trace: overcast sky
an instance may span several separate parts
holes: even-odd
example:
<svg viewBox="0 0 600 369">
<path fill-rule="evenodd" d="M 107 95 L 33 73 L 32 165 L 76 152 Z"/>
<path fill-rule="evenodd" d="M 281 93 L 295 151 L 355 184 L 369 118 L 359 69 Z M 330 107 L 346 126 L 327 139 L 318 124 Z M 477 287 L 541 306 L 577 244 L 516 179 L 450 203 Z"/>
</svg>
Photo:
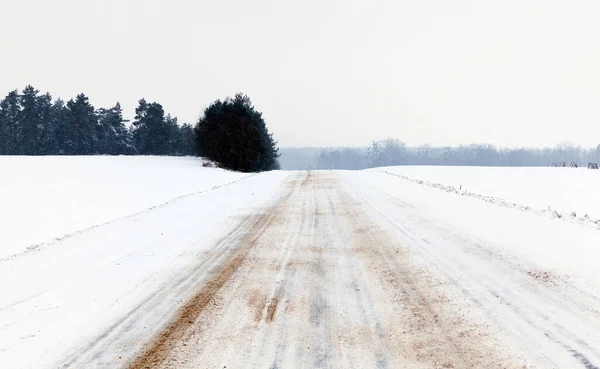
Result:
<svg viewBox="0 0 600 369">
<path fill-rule="evenodd" d="M 84 91 L 96 107 L 109 107 L 119 100 L 130 118 L 140 97 L 159 102 L 182 122 L 195 122 L 209 102 L 242 91 L 249 95 L 282 146 L 361 145 L 389 136 L 399 138 L 410 144 L 452 145 L 475 142 L 493 143 L 502 146 L 540 146 L 569 141 L 586 146 L 600 144 L 600 0 L 452 0 L 419 1 L 383 0 L 306 0 L 302 1 L 250 0 L 193 1 L 189 0 L 112 0 L 94 1 L 72 0 L 2 0 L 0 28 L 0 94 L 31 84 L 64 100 Z"/>
</svg>

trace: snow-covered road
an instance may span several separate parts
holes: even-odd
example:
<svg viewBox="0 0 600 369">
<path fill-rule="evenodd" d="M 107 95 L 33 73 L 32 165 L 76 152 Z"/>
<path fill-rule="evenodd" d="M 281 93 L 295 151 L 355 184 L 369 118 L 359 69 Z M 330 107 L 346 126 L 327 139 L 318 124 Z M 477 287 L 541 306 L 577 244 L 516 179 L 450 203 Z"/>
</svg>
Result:
<svg viewBox="0 0 600 369">
<path fill-rule="evenodd" d="M 94 228 L 57 243 L 0 262 L 0 368 L 291 368 L 600 368 L 600 277 L 596 265 L 600 257 L 600 232 L 592 227 L 451 193 L 381 172 L 356 172 L 274 172 L 251 176 L 209 192 L 197 194 L 125 219 Z"/>
</svg>

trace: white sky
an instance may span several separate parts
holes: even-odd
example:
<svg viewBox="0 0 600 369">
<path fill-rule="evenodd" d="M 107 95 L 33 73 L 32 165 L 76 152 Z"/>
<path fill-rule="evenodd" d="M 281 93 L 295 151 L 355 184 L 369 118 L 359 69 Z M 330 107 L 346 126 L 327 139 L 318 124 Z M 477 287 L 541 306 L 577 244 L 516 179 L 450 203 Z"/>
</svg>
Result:
<svg viewBox="0 0 600 369">
<path fill-rule="evenodd" d="M 362 145 L 379 138 L 394 136 L 412 145 L 426 143 L 437 145 L 483 142 L 506 146 L 540 146 L 569 141 L 586 146 L 600 144 L 600 0 L 453 0 L 345 0 L 307 0 L 303 1 L 247 0 L 196 1 L 188 0 L 112 0 L 94 1 L 72 0 L 0 0 L 0 95 L 29 84 L 66 100 L 84 91 L 96 107 L 109 107 L 119 100 L 130 118 L 140 97 L 159 102 L 181 121 L 195 122 L 209 102 L 242 91 L 249 95 L 282 146 L 335 145 Z"/>
</svg>

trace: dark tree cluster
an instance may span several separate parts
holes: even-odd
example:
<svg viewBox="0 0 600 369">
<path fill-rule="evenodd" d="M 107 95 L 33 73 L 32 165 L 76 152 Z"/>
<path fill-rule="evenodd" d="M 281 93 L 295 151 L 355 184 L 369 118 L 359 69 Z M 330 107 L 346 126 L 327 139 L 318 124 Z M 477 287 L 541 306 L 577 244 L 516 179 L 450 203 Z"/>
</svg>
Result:
<svg viewBox="0 0 600 369">
<path fill-rule="evenodd" d="M 217 100 L 209 106 L 195 128 L 197 140 L 197 147 L 200 155 L 210 160 L 217 162 L 221 167 L 232 170 L 244 172 L 258 172 L 279 169 L 278 159 L 279 155 L 277 145 L 267 128 L 261 113 L 255 109 L 247 95 L 237 94 L 233 99 Z"/>
<path fill-rule="evenodd" d="M 188 124 L 178 125 L 177 118 L 166 115 L 162 106 L 155 102 L 149 103 L 142 99 L 136 109 L 136 114 L 131 126 L 132 142 L 139 155 L 196 155 L 194 144 L 194 132 L 191 125 Z"/>
<path fill-rule="evenodd" d="M 134 122 L 127 128 L 120 103 L 108 109 L 102 108 L 96 109 L 85 95 L 81 94 L 65 103 L 59 99 L 54 101 L 49 93 L 43 94 L 31 86 L 27 86 L 21 93 L 17 90 L 11 91 L 0 103 L 0 155 L 151 155 L 195 155 L 196 151 L 194 131 L 191 125 L 187 124 L 179 126 L 176 118 L 166 115 L 161 105 L 140 100 Z"/>
</svg>

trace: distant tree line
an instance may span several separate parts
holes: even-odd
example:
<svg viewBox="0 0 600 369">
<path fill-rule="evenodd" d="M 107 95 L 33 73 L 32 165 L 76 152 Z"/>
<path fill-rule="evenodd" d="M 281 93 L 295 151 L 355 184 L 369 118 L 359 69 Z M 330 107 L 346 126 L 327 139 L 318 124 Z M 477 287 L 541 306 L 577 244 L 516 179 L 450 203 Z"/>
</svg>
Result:
<svg viewBox="0 0 600 369">
<path fill-rule="evenodd" d="M 588 162 L 600 162 L 600 144 L 595 148 L 589 149 L 567 144 L 562 144 L 552 148 L 518 148 L 514 149 L 504 148 L 498 148 L 492 145 L 482 144 L 476 144 L 453 147 L 434 147 L 426 145 L 417 147 L 407 147 L 402 141 L 395 139 L 387 139 L 373 142 L 368 148 L 349 148 L 323 149 L 316 159 L 315 168 L 320 169 L 361 169 L 386 166 L 411 165 L 440 165 L 475 166 L 549 166 L 557 162 L 573 162 L 587 167 Z"/>
<path fill-rule="evenodd" d="M 0 155 L 135 155 L 195 155 L 196 147 L 193 127 L 188 124 L 178 125 L 177 119 L 165 113 L 163 107 L 157 103 L 149 103 L 142 99 L 137 107 L 135 119 L 128 128 L 125 124 L 122 109 L 119 103 L 110 108 L 95 108 L 85 94 L 80 94 L 65 103 L 62 99 L 53 100 L 49 93 L 42 94 L 32 86 L 26 86 L 21 93 L 17 90 L 9 92 L 4 99 L 0 100 Z"/>
</svg>

